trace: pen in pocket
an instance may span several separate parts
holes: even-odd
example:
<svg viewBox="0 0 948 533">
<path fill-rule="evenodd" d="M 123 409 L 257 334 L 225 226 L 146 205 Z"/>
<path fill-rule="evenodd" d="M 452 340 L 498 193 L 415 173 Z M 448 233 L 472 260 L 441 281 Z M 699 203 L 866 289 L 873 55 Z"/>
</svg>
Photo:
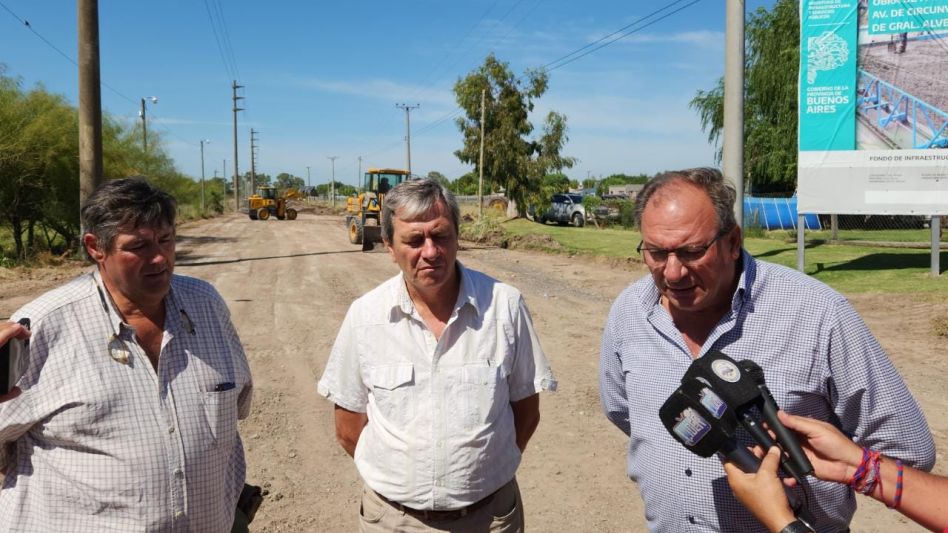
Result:
<svg viewBox="0 0 948 533">
<path fill-rule="evenodd" d="M 214 392 L 221 392 L 230 390 L 235 388 L 235 383 L 231 382 L 227 382 L 223 383 L 220 383 L 214 386 Z"/>
</svg>

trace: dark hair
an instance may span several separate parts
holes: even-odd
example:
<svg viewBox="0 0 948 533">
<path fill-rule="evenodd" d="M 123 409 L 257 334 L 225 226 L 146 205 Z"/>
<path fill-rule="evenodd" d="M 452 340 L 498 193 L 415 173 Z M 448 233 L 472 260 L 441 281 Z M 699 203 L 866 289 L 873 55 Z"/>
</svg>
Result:
<svg viewBox="0 0 948 533">
<path fill-rule="evenodd" d="M 110 180 L 103 183 L 87 198 L 80 211 L 80 216 L 83 232 L 93 234 L 100 243 L 105 243 L 105 249 L 111 250 L 117 234 L 124 230 L 130 230 L 141 227 L 174 226 L 176 217 L 176 202 L 173 197 L 150 184 L 145 178 L 136 177 Z"/>
<path fill-rule="evenodd" d="M 434 207 L 438 201 L 442 201 L 449 210 L 456 233 L 459 228 L 460 212 L 457 200 L 451 192 L 436 181 L 428 178 L 421 179 L 404 181 L 391 189 L 389 193 L 385 195 L 382 211 L 381 222 L 383 237 L 386 242 L 392 242 L 394 231 L 393 219 L 396 211 L 400 211 L 399 218 L 407 221 L 425 213 Z"/>
<path fill-rule="evenodd" d="M 726 233 L 732 230 L 737 224 L 734 212 L 734 204 L 736 196 L 736 191 L 732 185 L 728 183 L 718 169 L 705 167 L 674 171 L 670 171 L 657 176 L 648 182 L 637 196 L 633 216 L 635 225 L 641 230 L 641 219 L 646 206 L 653 195 L 667 186 L 676 183 L 682 183 L 689 184 L 698 188 L 706 193 L 715 209 L 719 232 Z"/>
</svg>

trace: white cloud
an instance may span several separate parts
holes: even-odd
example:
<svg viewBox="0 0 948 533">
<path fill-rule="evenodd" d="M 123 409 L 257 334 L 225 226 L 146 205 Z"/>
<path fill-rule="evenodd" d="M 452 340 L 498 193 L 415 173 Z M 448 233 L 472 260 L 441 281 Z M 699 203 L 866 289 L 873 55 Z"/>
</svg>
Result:
<svg viewBox="0 0 948 533">
<path fill-rule="evenodd" d="M 412 100 L 418 99 L 418 95 L 424 96 L 426 102 L 442 105 L 453 105 L 453 94 L 436 88 L 401 83 L 384 79 L 377 79 L 329 80 L 318 78 L 304 78 L 288 77 L 286 81 L 302 88 L 337 94 L 389 101 L 395 98 L 404 98 L 399 95 L 413 95 Z"/>
</svg>

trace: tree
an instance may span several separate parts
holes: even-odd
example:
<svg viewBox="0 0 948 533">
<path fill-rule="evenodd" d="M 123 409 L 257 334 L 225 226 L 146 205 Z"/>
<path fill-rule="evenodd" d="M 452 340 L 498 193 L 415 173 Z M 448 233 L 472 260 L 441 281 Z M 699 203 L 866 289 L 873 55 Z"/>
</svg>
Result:
<svg viewBox="0 0 948 533">
<path fill-rule="evenodd" d="M 634 176 L 618 173 L 620 174 L 613 174 L 600 181 L 597 188 L 597 194 L 601 196 L 609 193 L 609 187 L 613 185 L 638 184 L 643 184 L 647 183 L 650 177 L 644 174 Z"/>
<path fill-rule="evenodd" d="M 458 104 L 466 114 L 455 122 L 464 137 L 463 147 L 455 152 L 460 161 L 474 165 L 479 171 L 481 136 L 481 95 L 485 93 L 484 150 L 484 178 L 489 190 L 503 188 L 507 197 L 515 203 L 520 213 L 526 213 L 528 203 L 540 195 L 542 177 L 551 172 L 572 167 L 576 159 L 559 154 L 568 139 L 566 135 L 567 127 L 565 116 L 552 111 L 545 118 L 541 136 L 537 139 L 527 138 L 535 130 L 528 118 L 535 102 L 547 89 L 548 77 L 544 70 L 528 70 L 519 78 L 514 76 L 507 63 L 497 60 L 493 54 L 489 54 L 482 65 L 455 84 L 454 90 Z"/>
<path fill-rule="evenodd" d="M 275 185 L 279 190 L 296 189 L 298 190 L 305 186 L 305 181 L 301 178 L 284 172 L 277 175 Z"/>
<path fill-rule="evenodd" d="M 478 183 L 479 177 L 476 172 L 470 172 L 461 176 L 451 183 L 449 188 L 457 195 L 462 195 L 469 196 L 478 194 Z M 489 193 L 492 191 L 488 186 L 484 193 Z"/>
<path fill-rule="evenodd" d="M 744 177 L 753 191 L 772 192 L 790 192 L 796 189 L 797 147 L 797 113 L 799 54 L 799 17 L 797 0 L 778 0 L 770 12 L 761 7 L 748 17 L 745 30 L 747 42 L 744 124 Z M 724 115 L 723 78 L 709 91 L 698 91 L 689 105 L 699 113 L 703 130 L 707 131 L 709 141 L 717 147 L 717 162 L 721 160 L 722 154 L 720 146 Z"/>
<path fill-rule="evenodd" d="M 427 178 L 431 179 L 436 181 L 442 185 L 450 189 L 451 182 L 448 178 L 441 173 L 436 171 L 431 171 L 427 173 Z"/>
<path fill-rule="evenodd" d="M 39 86 L 24 92 L 20 80 L 5 75 L 5 67 L 0 63 L 0 225 L 10 228 L 17 258 L 22 259 L 42 249 L 60 251 L 77 248 L 79 200 L 78 113 L 62 96 L 51 93 Z M 103 153 L 104 173 L 107 178 L 146 175 L 155 185 L 176 197 L 179 206 L 190 205 L 197 207 L 200 197 L 200 186 L 193 180 L 177 171 L 164 149 L 159 132 L 149 133 L 149 154 L 142 152 L 141 129 L 126 126 L 105 114 L 103 118 Z"/>
</svg>

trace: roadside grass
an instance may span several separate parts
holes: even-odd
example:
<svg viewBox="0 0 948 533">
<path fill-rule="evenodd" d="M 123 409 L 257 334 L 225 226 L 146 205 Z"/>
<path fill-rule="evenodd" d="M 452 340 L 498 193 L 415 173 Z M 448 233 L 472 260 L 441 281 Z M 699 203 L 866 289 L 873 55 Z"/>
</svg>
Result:
<svg viewBox="0 0 948 533">
<path fill-rule="evenodd" d="M 820 232 L 806 232 L 805 272 L 844 293 L 893 293 L 926 294 L 942 296 L 948 295 L 948 250 L 940 253 L 941 278 L 930 277 L 930 250 L 926 248 L 898 248 L 849 244 L 832 244 L 824 240 Z M 617 228 L 598 229 L 589 226 L 578 228 L 563 226 L 543 225 L 523 219 L 515 219 L 502 224 L 510 237 L 511 247 L 526 243 L 524 247 L 559 253 L 641 260 L 635 249 L 640 239 L 639 232 Z M 796 268 L 796 238 L 789 232 L 764 232 L 765 238 L 745 238 L 745 247 L 756 258 Z M 847 231 L 840 231 L 841 240 L 862 240 L 926 243 L 918 235 L 930 230 L 902 230 L 854 232 L 855 238 Z M 542 235 L 556 242 L 558 246 L 530 246 L 530 242 L 543 240 L 529 237 Z"/>
</svg>

